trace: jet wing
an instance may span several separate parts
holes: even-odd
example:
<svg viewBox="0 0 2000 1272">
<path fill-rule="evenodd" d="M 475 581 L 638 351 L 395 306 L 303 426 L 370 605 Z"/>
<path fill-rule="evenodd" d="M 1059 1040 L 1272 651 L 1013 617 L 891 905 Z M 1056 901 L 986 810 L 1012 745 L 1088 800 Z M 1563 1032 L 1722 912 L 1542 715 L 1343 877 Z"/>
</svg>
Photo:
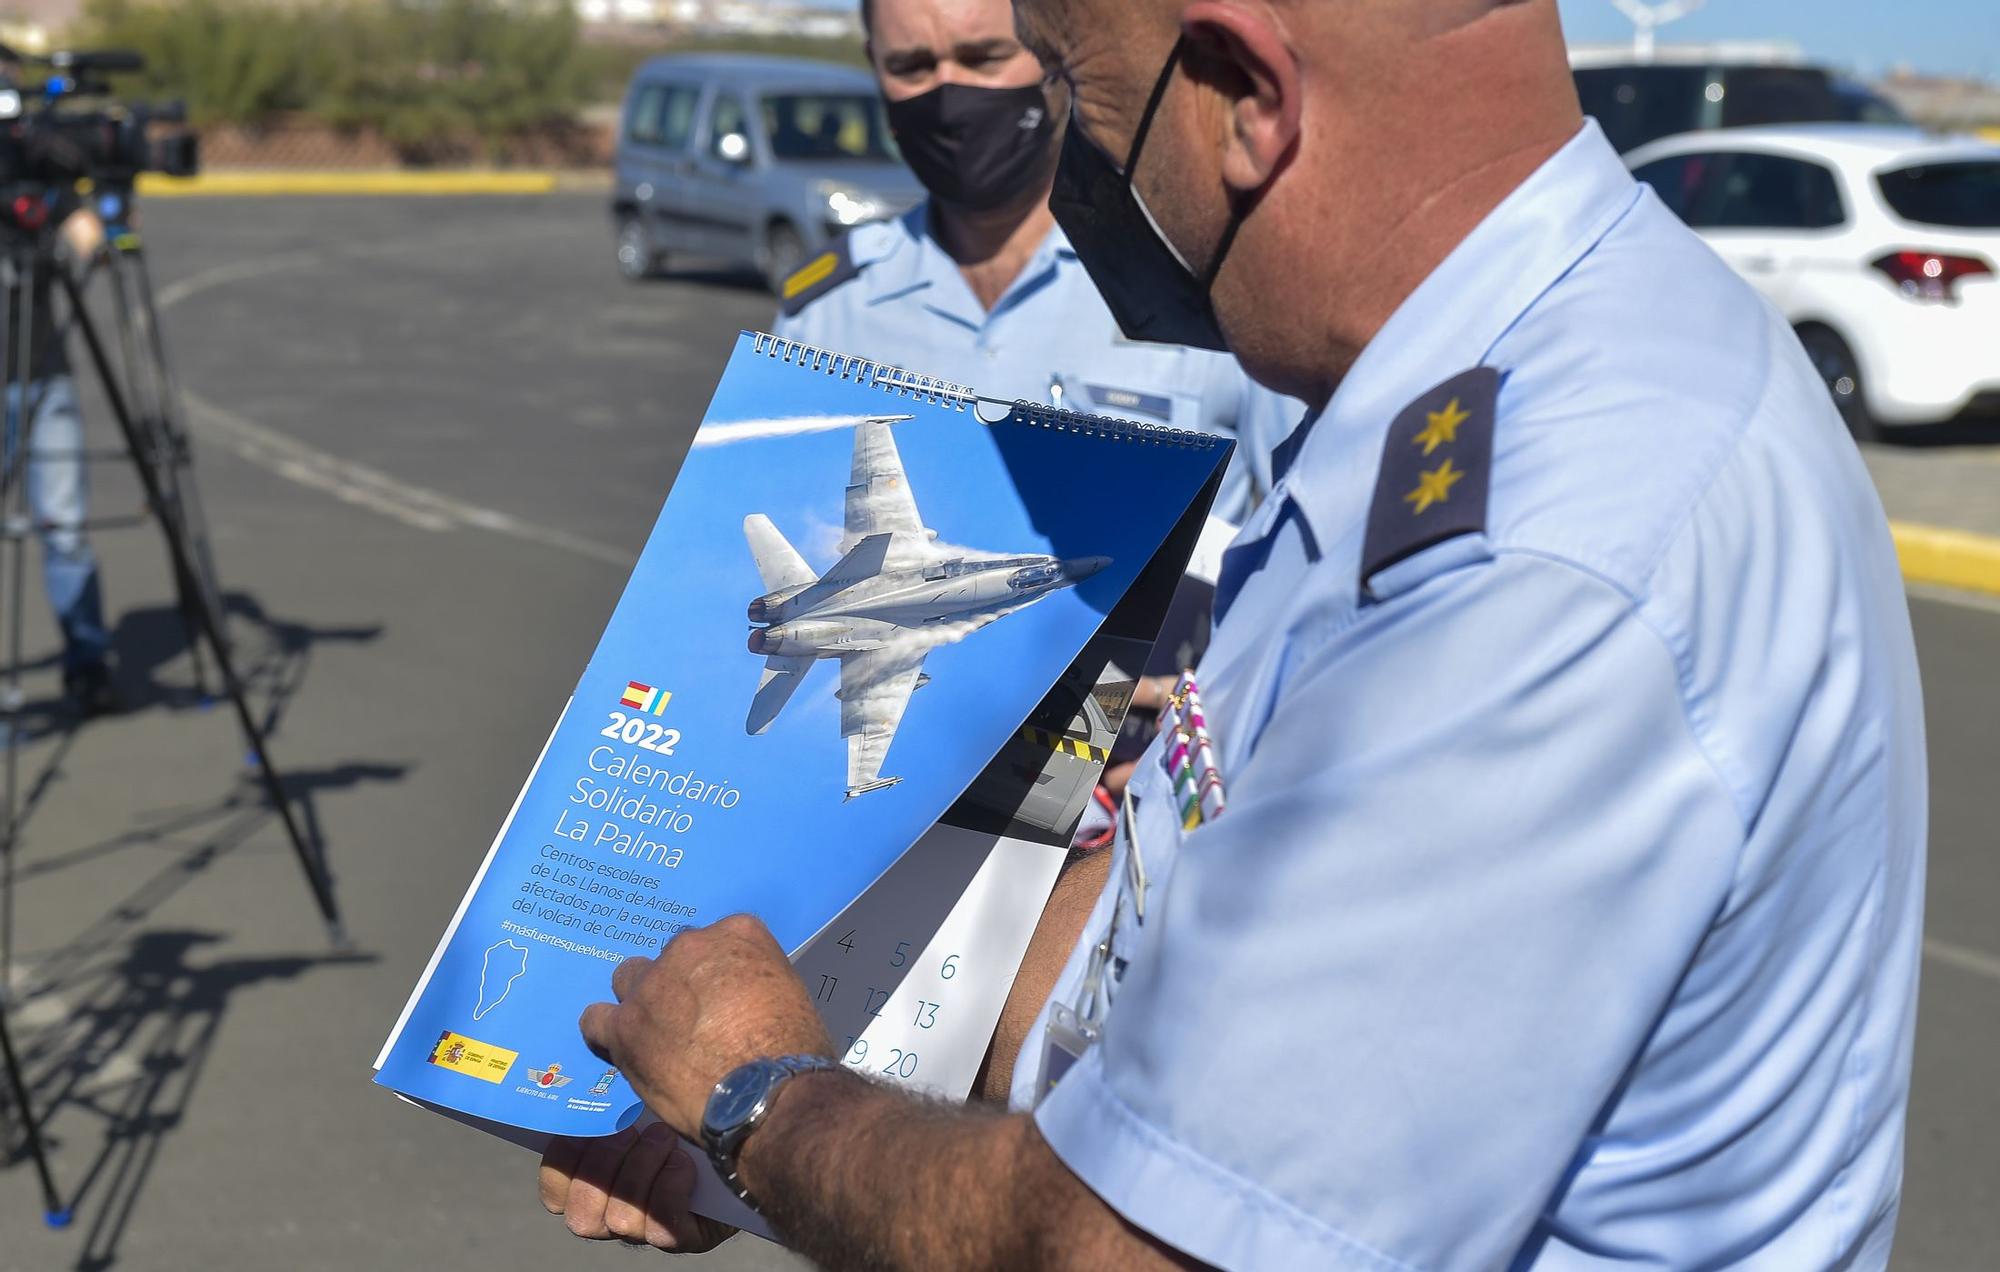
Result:
<svg viewBox="0 0 2000 1272">
<path fill-rule="evenodd" d="M 814 660 L 805 656 L 769 655 L 760 677 L 760 683 L 752 702 L 746 721 L 746 733 L 753 735 L 763 734 L 774 721 L 802 682 Z"/>
<path fill-rule="evenodd" d="M 911 695 L 918 683 L 925 652 L 884 649 L 846 655 L 842 657 L 841 678 L 842 732 L 848 743 L 848 798 L 895 783 L 899 778 L 881 778 L 880 771 Z"/>
<path fill-rule="evenodd" d="M 856 428 L 850 482 L 845 491 L 845 531 L 840 550 L 850 551 L 863 539 L 876 534 L 906 536 L 911 547 L 922 543 L 931 537 L 922 522 L 888 423 L 872 418 Z"/>
</svg>

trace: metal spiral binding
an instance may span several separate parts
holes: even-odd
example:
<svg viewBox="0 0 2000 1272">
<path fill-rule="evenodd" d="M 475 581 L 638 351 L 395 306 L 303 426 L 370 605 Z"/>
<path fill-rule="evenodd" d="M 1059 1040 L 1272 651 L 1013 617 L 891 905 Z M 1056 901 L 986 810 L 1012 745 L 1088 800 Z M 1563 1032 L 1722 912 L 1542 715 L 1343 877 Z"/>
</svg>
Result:
<svg viewBox="0 0 2000 1272">
<path fill-rule="evenodd" d="M 961 412 L 983 403 L 1007 407 L 1007 420 L 1099 438 L 1208 450 L 1222 440 L 1211 434 L 1099 416 L 1025 401 L 986 397 L 967 386 L 911 372 L 893 366 L 784 339 L 762 332 L 752 332 L 754 352 L 797 366 Z"/>
<path fill-rule="evenodd" d="M 960 411 L 968 409 L 980 399 L 977 393 L 969 387 L 933 377 L 920 375 L 868 359 L 839 353 L 759 332 L 753 332 L 753 350 L 792 365 L 878 388 L 901 396 Z"/>
<path fill-rule="evenodd" d="M 1009 403 L 1012 418 L 1021 422 L 1092 437 L 1203 450 L 1212 448 L 1221 439 L 1211 434 L 1096 415 L 1017 400 Z"/>
</svg>

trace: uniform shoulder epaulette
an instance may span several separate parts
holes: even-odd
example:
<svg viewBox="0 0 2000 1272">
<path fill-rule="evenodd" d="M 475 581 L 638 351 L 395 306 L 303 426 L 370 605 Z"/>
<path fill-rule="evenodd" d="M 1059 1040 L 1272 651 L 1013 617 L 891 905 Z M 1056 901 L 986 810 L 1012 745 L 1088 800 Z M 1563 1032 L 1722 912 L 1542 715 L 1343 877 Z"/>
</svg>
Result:
<svg viewBox="0 0 2000 1272">
<path fill-rule="evenodd" d="M 1493 367 L 1481 366 L 1459 373 L 1421 395 L 1400 412 L 1388 431 L 1366 529 L 1360 575 L 1362 594 L 1378 599 L 1401 588 L 1371 585 L 1371 581 L 1400 562 L 1443 542 L 1485 532 L 1497 397 L 1502 377 Z"/>
<path fill-rule="evenodd" d="M 853 258 L 851 234 L 847 234 L 786 278 L 780 290 L 781 310 L 785 317 L 795 316 L 809 304 L 844 283 L 858 276 L 862 268 Z"/>
</svg>

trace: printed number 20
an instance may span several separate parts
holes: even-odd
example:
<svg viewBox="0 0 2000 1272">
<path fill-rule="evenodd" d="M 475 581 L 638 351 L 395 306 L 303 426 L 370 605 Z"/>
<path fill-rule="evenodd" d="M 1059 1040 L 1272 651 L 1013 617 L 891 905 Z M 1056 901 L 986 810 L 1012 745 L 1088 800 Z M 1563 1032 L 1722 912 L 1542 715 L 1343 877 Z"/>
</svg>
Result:
<svg viewBox="0 0 2000 1272">
<path fill-rule="evenodd" d="M 682 736 L 680 732 L 642 719 L 629 717 L 623 712 L 614 711 L 610 713 L 610 723 L 600 732 L 600 736 L 614 739 L 663 755 L 672 755 Z"/>
</svg>

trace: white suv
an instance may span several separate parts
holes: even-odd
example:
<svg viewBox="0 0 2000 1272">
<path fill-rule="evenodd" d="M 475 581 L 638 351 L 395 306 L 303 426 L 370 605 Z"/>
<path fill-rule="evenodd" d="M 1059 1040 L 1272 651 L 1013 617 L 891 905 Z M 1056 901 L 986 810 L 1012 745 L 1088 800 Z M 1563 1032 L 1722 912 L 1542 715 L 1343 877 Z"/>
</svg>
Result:
<svg viewBox="0 0 2000 1272">
<path fill-rule="evenodd" d="M 1653 142 L 1625 156 L 1630 168 L 1791 321 L 1858 438 L 1875 436 L 1878 426 L 1936 422 L 1966 413 L 2000 413 L 2000 148 L 1973 139 L 1942 137 L 1896 126 L 1807 124 L 1689 133 Z"/>
</svg>

